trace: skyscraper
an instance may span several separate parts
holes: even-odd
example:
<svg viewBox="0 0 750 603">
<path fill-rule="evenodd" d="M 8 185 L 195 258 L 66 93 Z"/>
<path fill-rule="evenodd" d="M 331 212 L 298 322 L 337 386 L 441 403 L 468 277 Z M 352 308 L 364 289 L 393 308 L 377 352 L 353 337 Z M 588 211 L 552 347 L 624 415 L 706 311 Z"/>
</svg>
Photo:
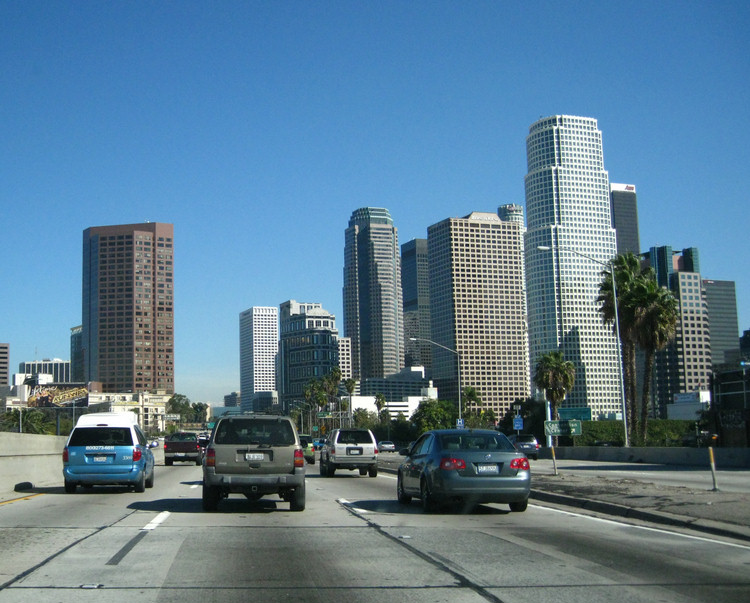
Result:
<svg viewBox="0 0 750 603">
<path fill-rule="evenodd" d="M 423 366 L 430 370 L 431 366 L 432 347 L 430 343 L 422 340 L 431 340 L 430 321 L 429 276 L 428 257 L 428 244 L 427 239 L 415 239 L 401 245 L 401 259 L 405 345 L 405 366 Z M 412 341 L 411 338 L 418 338 L 420 341 Z"/>
<path fill-rule="evenodd" d="M 10 374 L 9 370 L 10 364 L 10 354 L 9 349 L 10 345 L 7 343 L 0 343 L 0 387 L 10 385 Z"/>
<path fill-rule="evenodd" d="M 460 366 L 461 390 L 471 386 L 477 391 L 484 409 L 492 409 L 498 418 L 502 417 L 514 401 L 527 398 L 530 392 L 528 345 L 525 320 L 526 310 L 525 289 L 523 275 L 523 246 L 522 225 L 515 221 L 502 221 L 496 214 L 475 212 L 463 218 L 450 218 L 428 227 L 430 308 L 432 340 L 451 351 L 435 345 L 432 357 L 433 375 L 442 399 L 458 400 L 458 362 Z"/>
<path fill-rule="evenodd" d="M 666 417 L 666 405 L 673 403 L 675 394 L 708 390 L 712 366 L 712 357 L 707 300 L 700 273 L 699 253 L 697 248 L 688 248 L 676 252 L 669 246 L 651 248 L 644 256 L 645 263 L 655 269 L 657 282 L 662 286 L 670 289 L 679 303 L 679 313 L 674 339 L 662 350 L 657 352 L 654 359 L 654 371 L 651 390 L 652 415 Z"/>
<path fill-rule="evenodd" d="M 712 362 L 714 366 L 726 363 L 737 362 L 740 358 L 738 321 L 735 282 L 731 281 L 704 279 L 702 283 L 706 298 L 708 314 L 710 343 Z"/>
<path fill-rule="evenodd" d="M 276 391 L 276 359 L 278 351 L 278 308 L 270 307 L 254 306 L 240 314 L 240 392 L 244 406 L 252 405 L 253 395 L 259 392 L 265 392 Z"/>
<path fill-rule="evenodd" d="M 636 189 L 635 185 L 611 183 L 610 188 L 610 201 L 612 216 L 612 225 L 616 230 L 617 254 L 623 254 L 631 252 L 637 256 L 640 252 L 640 246 Z"/>
<path fill-rule="evenodd" d="M 351 338 L 353 378 L 358 381 L 372 377 L 381 377 L 398 372 L 404 365 L 404 337 L 400 258 L 397 230 L 387 209 L 368 207 L 354 210 L 345 233 L 343 302 L 344 324 L 344 336 Z"/>
<path fill-rule="evenodd" d="M 620 354 L 612 326 L 603 324 L 597 301 L 603 268 L 616 254 L 616 237 L 612 223 L 608 174 L 604 168 L 602 138 L 595 118 L 555 115 L 533 123 L 526 140 L 528 172 L 525 178 L 527 225 L 525 240 L 529 331 L 531 366 L 535 366 L 541 355 L 551 351 L 562 351 L 566 360 L 572 361 L 576 367 L 574 387 L 563 403 L 563 407 L 590 407 L 595 418 L 610 417 L 622 411 Z"/>
<path fill-rule="evenodd" d="M 85 382 L 101 382 L 103 392 L 157 392 L 174 393 L 174 267 L 173 224 L 145 223 L 87 228 L 83 233 L 82 342 Z"/>
<path fill-rule="evenodd" d="M 291 402 L 304 400 L 304 388 L 312 379 L 319 379 L 330 373 L 339 363 L 338 332 L 335 325 L 335 316 L 323 309 L 321 303 L 299 303 L 292 299 L 281 304 L 280 308 L 279 375 L 279 398 L 284 411 L 289 412 Z"/>
</svg>

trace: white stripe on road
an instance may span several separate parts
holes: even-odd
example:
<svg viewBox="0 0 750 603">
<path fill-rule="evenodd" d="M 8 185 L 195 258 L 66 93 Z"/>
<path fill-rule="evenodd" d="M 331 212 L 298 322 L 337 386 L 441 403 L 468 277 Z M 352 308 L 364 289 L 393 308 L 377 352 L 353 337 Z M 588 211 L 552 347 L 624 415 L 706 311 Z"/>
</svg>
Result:
<svg viewBox="0 0 750 603">
<path fill-rule="evenodd" d="M 170 516 L 170 512 L 164 511 L 158 515 L 150 522 L 141 529 L 144 530 L 152 530 L 162 523 Z"/>
</svg>

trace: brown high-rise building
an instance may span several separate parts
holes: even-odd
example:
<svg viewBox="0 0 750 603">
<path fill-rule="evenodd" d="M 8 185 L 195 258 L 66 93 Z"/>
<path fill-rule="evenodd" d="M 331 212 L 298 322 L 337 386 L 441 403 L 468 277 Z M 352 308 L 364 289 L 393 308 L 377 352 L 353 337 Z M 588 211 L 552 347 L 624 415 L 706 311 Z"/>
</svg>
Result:
<svg viewBox="0 0 750 603">
<path fill-rule="evenodd" d="M 157 392 L 174 393 L 174 348 L 173 271 L 174 267 L 173 224 L 145 223 L 87 228 L 83 234 L 82 344 L 85 382 L 101 382 L 103 392 Z"/>
</svg>

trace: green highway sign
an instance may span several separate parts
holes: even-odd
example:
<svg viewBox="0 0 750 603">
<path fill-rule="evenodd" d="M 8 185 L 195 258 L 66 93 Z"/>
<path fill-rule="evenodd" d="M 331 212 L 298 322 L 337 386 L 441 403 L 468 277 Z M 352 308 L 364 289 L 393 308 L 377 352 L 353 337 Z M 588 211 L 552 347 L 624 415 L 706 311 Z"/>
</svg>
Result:
<svg viewBox="0 0 750 603">
<path fill-rule="evenodd" d="M 552 436 L 576 436 L 582 434 L 582 422 L 579 420 L 570 419 L 572 420 L 546 421 L 544 423 L 544 427 L 545 435 Z"/>
<path fill-rule="evenodd" d="M 318 412 L 317 414 L 317 418 L 330 418 L 331 416 L 331 412 L 327 412 L 326 411 L 322 412 Z"/>
</svg>

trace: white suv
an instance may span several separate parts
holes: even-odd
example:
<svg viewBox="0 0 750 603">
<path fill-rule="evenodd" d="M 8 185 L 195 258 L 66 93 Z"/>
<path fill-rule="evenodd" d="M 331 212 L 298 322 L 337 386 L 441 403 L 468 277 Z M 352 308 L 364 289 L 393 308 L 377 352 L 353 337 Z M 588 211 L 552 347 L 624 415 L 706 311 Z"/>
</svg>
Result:
<svg viewBox="0 0 750 603">
<path fill-rule="evenodd" d="M 378 470 L 378 450 L 375 438 L 370 430 L 355 428 L 343 428 L 333 430 L 321 450 L 320 461 L 320 476 L 333 477 L 336 469 L 359 470 L 360 475 L 365 476 L 376 477 Z"/>
</svg>

